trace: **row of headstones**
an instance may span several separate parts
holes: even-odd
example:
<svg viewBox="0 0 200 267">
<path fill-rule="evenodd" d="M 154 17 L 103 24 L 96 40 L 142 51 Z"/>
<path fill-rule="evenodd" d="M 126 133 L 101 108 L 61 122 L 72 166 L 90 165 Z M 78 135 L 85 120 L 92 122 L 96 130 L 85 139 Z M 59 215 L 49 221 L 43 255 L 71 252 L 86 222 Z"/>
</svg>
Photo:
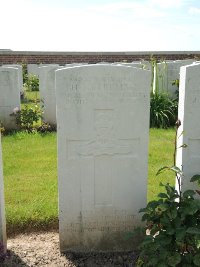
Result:
<svg viewBox="0 0 200 267">
<path fill-rule="evenodd" d="M 166 61 L 161 62 L 154 65 L 154 82 L 153 91 L 158 91 L 167 92 L 172 99 L 176 98 L 177 96 L 176 91 L 177 93 L 178 86 L 173 82 L 180 79 L 180 68 L 187 65 L 194 64 L 198 63 L 199 62 L 193 59 L 188 59 L 186 60 Z"/>
<path fill-rule="evenodd" d="M 1 96 L 0 101 L 0 124 L 2 124 L 4 128 L 9 129 L 15 129 L 16 125 L 14 116 L 10 116 L 15 108 L 20 109 L 20 96 L 23 89 L 23 80 L 22 65 L 4 65 L 0 67 L 0 92 Z M 66 67 L 79 66 L 84 64 L 75 63 L 73 64 L 68 64 L 65 66 L 60 66 L 57 64 L 51 64 L 47 65 L 27 64 L 27 73 L 38 76 L 40 81 L 40 90 L 42 102 L 41 106 L 44 110 L 43 117 L 43 121 L 50 123 L 48 124 L 56 125 L 56 112 L 55 89 L 55 70 Z M 144 65 L 137 63 L 132 63 L 126 65 L 134 66 L 138 66 L 142 67 Z"/>
<path fill-rule="evenodd" d="M 149 86 L 151 82 L 150 71 L 122 66 L 99 65 L 91 66 L 83 66 L 62 69 L 55 71 L 58 133 L 58 167 L 59 201 L 59 223 L 60 245 L 61 251 L 74 250 L 117 250 L 132 249 L 132 240 L 128 241 L 124 239 L 124 233 L 130 231 L 135 227 L 141 224 L 141 218 L 137 211 L 146 205 L 147 188 L 148 146 L 149 98 Z M 177 163 L 184 171 L 183 189 L 191 188 L 189 181 L 191 176 L 200 173 L 200 122 L 199 118 L 200 110 L 200 64 L 181 67 L 180 84 L 180 94 L 179 117 L 181 121 L 179 132 L 178 147 L 185 143 L 189 146 L 178 150 Z M 5 222 L 3 192 L 2 161 L 0 158 L 0 235 L 0 242 L 6 246 L 5 235 Z"/>
<path fill-rule="evenodd" d="M 20 93 L 23 89 L 22 65 L 3 65 L 0 69 L 0 93 L 3 95 L 0 99 L 0 121 L 6 129 L 11 129 L 16 128 L 15 119 L 14 117 L 10 115 L 16 107 L 20 108 Z M 47 122 L 52 125 L 56 125 L 56 108 L 55 85 L 55 70 L 68 67 L 80 66 L 84 64 L 76 63 L 73 64 L 67 64 L 64 66 L 60 66 L 57 64 L 42 65 L 32 64 L 27 65 L 28 74 L 36 75 L 39 77 L 40 91 L 40 95 L 42 100 L 43 116 L 43 121 Z M 151 62 L 145 61 L 140 62 L 124 63 L 113 63 L 109 65 L 136 67 L 142 69 L 150 70 L 154 77 L 151 78 L 153 82 L 150 86 L 150 90 L 153 86 L 153 91 L 167 91 L 172 98 L 176 97 L 176 93 L 177 87 L 172 85 L 172 81 L 179 79 L 180 66 L 188 65 L 196 61 L 188 59 L 189 60 L 168 61 L 156 64 L 153 66 Z"/>
<path fill-rule="evenodd" d="M 170 97 L 174 98 L 178 97 L 176 95 L 177 86 L 173 86 L 173 81 L 179 79 L 180 67 L 186 65 L 196 62 L 192 58 L 191 60 L 174 61 L 170 61 L 159 63 L 153 66 L 150 62 L 146 61 L 141 62 L 125 63 L 114 63 L 110 65 L 118 65 L 118 66 L 122 65 L 126 66 L 133 67 L 150 70 L 154 77 L 151 78 L 153 82 L 153 91 L 163 91 L 168 93 Z M 40 84 L 40 92 L 42 101 L 44 108 L 43 120 L 53 125 L 56 125 L 56 109 L 55 86 L 55 71 L 62 66 L 56 65 L 42 66 L 34 65 L 34 68 L 32 68 L 32 73 L 39 76 Z M 73 64 L 67 64 L 62 68 L 68 67 L 79 66 L 84 65 L 75 63 Z M 31 71 L 30 66 L 28 71 Z M 150 84 L 150 91 L 152 87 Z"/>
</svg>

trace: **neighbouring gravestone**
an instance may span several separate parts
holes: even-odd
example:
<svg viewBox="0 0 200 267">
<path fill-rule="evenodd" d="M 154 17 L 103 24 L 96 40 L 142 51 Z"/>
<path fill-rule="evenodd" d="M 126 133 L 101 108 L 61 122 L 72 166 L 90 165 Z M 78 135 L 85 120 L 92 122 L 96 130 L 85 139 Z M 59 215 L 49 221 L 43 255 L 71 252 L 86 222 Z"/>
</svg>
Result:
<svg viewBox="0 0 200 267">
<path fill-rule="evenodd" d="M 121 65 L 125 66 L 134 67 L 142 69 L 144 69 L 152 71 L 152 65 L 151 63 L 147 61 L 142 61 L 144 62 L 140 62 L 134 63 L 136 62 L 132 63 L 123 63 L 125 62 L 118 63 L 112 63 L 112 65 L 116 65 L 120 66 Z"/>
<path fill-rule="evenodd" d="M 57 130 L 58 134 L 58 163 L 59 197 L 59 223 L 60 245 L 61 251 L 71 250 L 76 251 L 93 250 L 114 251 L 133 248 L 134 239 L 125 240 L 125 234 L 141 224 L 141 217 L 138 213 L 139 209 L 146 205 L 147 189 L 147 175 L 149 120 L 150 92 L 151 75 L 149 71 L 130 67 L 96 64 L 62 69 L 56 71 Z"/>
<path fill-rule="evenodd" d="M 55 81 L 55 70 L 59 68 L 59 64 L 54 64 L 56 65 L 43 66 L 39 68 L 39 85 L 41 104 L 43 112 L 42 119 L 42 120 L 52 125 L 56 125 L 56 110 Z"/>
<path fill-rule="evenodd" d="M 17 127 L 16 124 L 15 117 L 10 115 L 12 114 L 14 109 L 16 108 L 20 109 L 20 92 L 18 70 L 17 68 L 5 67 L 0 67 L 0 96 L 1 94 L 0 101 L 0 121 L 5 129 L 14 129 Z"/>
<path fill-rule="evenodd" d="M 189 181 L 193 175 L 200 174 L 200 115 L 199 117 L 200 111 L 200 64 L 195 64 L 187 66 L 181 67 L 180 76 L 179 102 L 178 118 L 180 119 L 181 125 L 178 130 L 177 147 L 177 164 L 183 171 L 182 189 L 184 190 L 189 189 L 196 186 Z M 180 147 L 184 144 L 188 145 L 186 148 Z"/>
<path fill-rule="evenodd" d="M 177 96 L 176 92 L 178 88 L 177 87 L 176 85 L 173 85 L 173 81 L 178 80 L 179 80 L 180 72 L 180 67 L 192 64 L 193 61 L 194 63 L 194 60 L 190 59 L 186 60 L 170 61 L 159 63 L 158 63 L 155 69 L 156 73 L 156 80 L 157 80 L 155 84 L 156 84 L 158 91 L 163 91 L 168 93 L 171 98 L 176 98 Z"/>
<path fill-rule="evenodd" d="M 84 65 L 88 65 L 88 63 L 72 63 L 70 64 L 65 64 L 66 67 L 81 66 Z"/>
<path fill-rule="evenodd" d="M 8 65 L 3 65 L 3 67 L 8 67 L 17 68 L 18 70 L 18 76 L 19 82 L 20 92 L 23 92 L 23 72 L 22 65 L 16 64 L 11 65 L 7 64 Z"/>
<path fill-rule="evenodd" d="M 7 248 L 6 233 L 6 227 L 5 212 L 4 195 L 4 190 L 3 173 L 3 167 L 2 158 L 1 141 L 1 131 L 0 133 L 0 256 L 1 254 L 1 253 L 5 253 Z"/>
<path fill-rule="evenodd" d="M 28 75 L 34 75 L 39 76 L 39 65 L 37 64 L 27 64 L 27 71 Z"/>
</svg>

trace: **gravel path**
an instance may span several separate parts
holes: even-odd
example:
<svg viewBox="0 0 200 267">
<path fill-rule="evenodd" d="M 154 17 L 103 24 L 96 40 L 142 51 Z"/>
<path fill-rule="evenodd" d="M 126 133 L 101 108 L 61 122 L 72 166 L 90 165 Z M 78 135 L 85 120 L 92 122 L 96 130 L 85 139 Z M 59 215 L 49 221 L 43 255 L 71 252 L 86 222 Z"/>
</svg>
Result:
<svg viewBox="0 0 200 267">
<path fill-rule="evenodd" d="M 8 240 L 8 252 L 6 257 L 4 261 L 0 261 L 0 267 L 18 267 L 47 266 L 52 267 L 56 266 L 61 267 L 103 267 L 134 267 L 135 256 L 133 252 L 127 253 L 99 253 L 77 254 L 69 253 L 65 255 L 59 253 L 59 240 L 58 233 L 52 232 L 46 233 L 37 233 L 25 235 L 19 235 L 15 237 Z"/>
</svg>

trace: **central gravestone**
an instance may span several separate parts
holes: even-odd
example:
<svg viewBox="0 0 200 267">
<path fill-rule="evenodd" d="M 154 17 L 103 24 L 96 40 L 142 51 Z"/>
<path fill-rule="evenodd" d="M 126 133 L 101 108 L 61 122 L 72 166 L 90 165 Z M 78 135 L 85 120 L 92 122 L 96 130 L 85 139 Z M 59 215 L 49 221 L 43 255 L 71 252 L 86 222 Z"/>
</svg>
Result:
<svg viewBox="0 0 200 267">
<path fill-rule="evenodd" d="M 71 250 L 75 251 L 98 250 L 109 251 L 131 249 L 132 240 L 125 240 L 125 233 L 130 231 L 135 227 L 141 224 L 141 218 L 138 214 L 138 210 L 146 205 L 147 183 L 147 158 L 149 119 L 149 100 L 151 76 L 149 71 L 123 66 L 114 66 L 101 64 L 67 68 L 56 71 L 57 126 L 58 130 L 58 165 L 59 187 L 59 221 L 60 245 L 61 251 Z"/>
</svg>

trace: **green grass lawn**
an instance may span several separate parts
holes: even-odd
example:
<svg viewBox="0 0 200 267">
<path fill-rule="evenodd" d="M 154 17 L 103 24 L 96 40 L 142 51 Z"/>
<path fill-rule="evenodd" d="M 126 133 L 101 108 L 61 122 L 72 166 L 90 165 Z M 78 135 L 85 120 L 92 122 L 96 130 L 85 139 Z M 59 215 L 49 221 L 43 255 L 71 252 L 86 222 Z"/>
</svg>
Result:
<svg viewBox="0 0 200 267">
<path fill-rule="evenodd" d="M 150 200 L 155 199 L 157 195 L 163 188 L 159 186 L 160 182 L 166 183 L 168 182 L 172 185 L 176 184 L 175 183 L 175 176 L 173 172 L 169 171 L 164 172 L 157 176 L 156 177 L 157 170 L 164 166 L 171 166 L 175 163 L 173 163 L 174 143 L 175 133 L 175 129 L 150 129 L 149 151 L 148 178 L 148 200 Z"/>
<path fill-rule="evenodd" d="M 7 226 L 8 234 L 31 230 L 38 230 L 54 228 L 58 228 L 58 211 L 57 174 L 57 162 L 56 139 L 56 133 L 51 133 L 44 135 L 38 133 L 34 134 L 16 133 L 16 134 L 4 136 L 2 140 L 4 171 Z M 156 129 L 150 129 L 150 135 L 149 158 L 148 197 L 148 201 L 154 199 L 160 190 L 163 190 L 159 186 L 160 181 L 174 183 L 174 174 L 169 172 L 161 176 L 156 177 L 156 173 L 159 168 L 165 165 L 173 165 L 173 146 L 175 130 L 173 129 L 166 130 Z"/>
<path fill-rule="evenodd" d="M 43 229 L 57 226 L 57 215 L 58 211 L 57 206 L 57 168 L 56 135 L 54 132 L 46 135 L 20 133 L 2 137 L 5 189 L 6 212 L 8 233 L 13 232 L 32 229 Z"/>
</svg>

